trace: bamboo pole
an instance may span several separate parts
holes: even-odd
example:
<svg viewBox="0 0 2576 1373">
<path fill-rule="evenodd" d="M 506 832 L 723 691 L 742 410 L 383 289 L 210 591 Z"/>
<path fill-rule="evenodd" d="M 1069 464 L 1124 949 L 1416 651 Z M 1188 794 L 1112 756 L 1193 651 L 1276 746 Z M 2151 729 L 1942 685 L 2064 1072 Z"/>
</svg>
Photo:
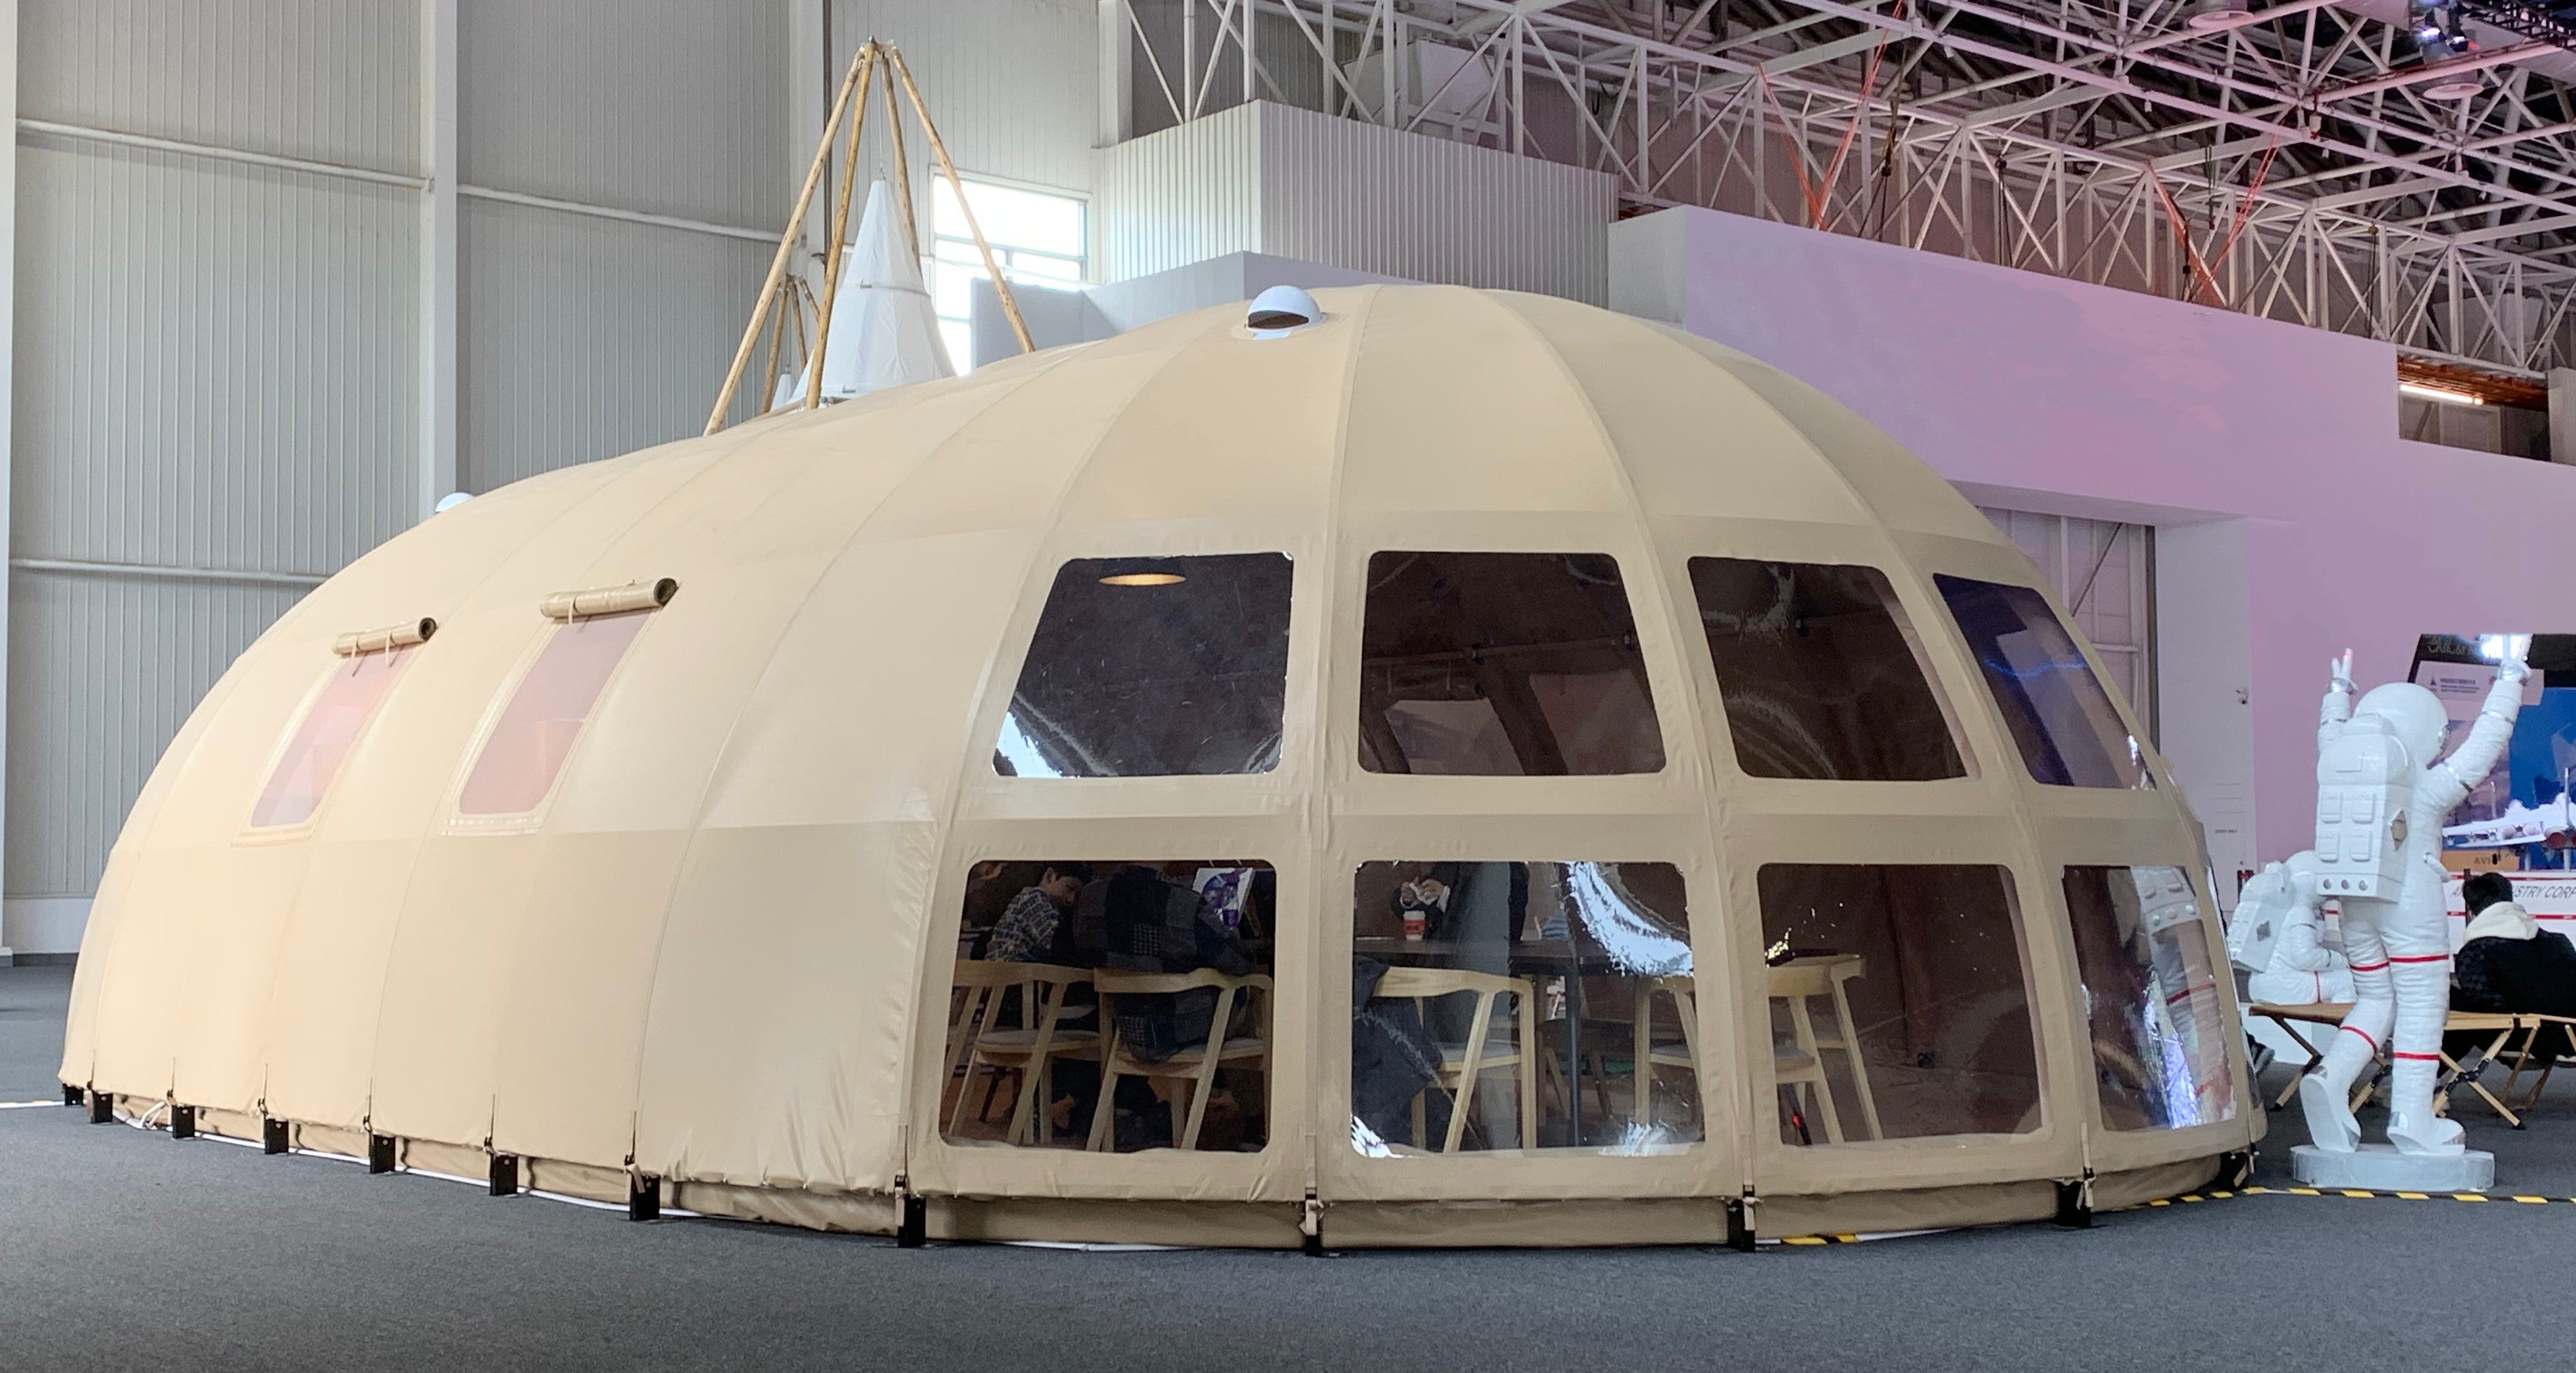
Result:
<svg viewBox="0 0 2576 1373">
<path fill-rule="evenodd" d="M 846 74 L 824 128 L 824 132 L 788 220 L 750 320 L 744 332 L 704 431 L 709 436 L 720 431 L 739 387 L 780 280 L 784 276 L 814 192 L 828 158 L 832 140 L 861 68 L 855 56 L 850 71 Z"/>
<path fill-rule="evenodd" d="M 869 88 L 880 60 L 880 45 L 872 38 L 862 46 L 856 99 L 851 108 L 850 126 L 826 258 L 823 293 L 819 302 L 813 365 L 809 366 L 804 409 L 820 407 L 824 372 L 828 357 L 828 344 L 848 229 L 849 207 L 855 183 L 855 172 L 866 119 Z"/>
<path fill-rule="evenodd" d="M 960 178 L 900 52 L 888 46 L 885 54 L 902 82 L 911 105 L 922 126 L 933 153 L 960 202 L 960 206 L 1003 309 L 1024 354 L 1035 350 L 1033 340 L 1010 288 L 977 221 Z"/>
<path fill-rule="evenodd" d="M 917 262 L 921 255 L 915 206 L 909 180 L 908 159 L 897 110 L 894 81 L 888 79 L 882 88 L 896 187 L 902 213 L 902 223 L 907 244 Z"/>
<path fill-rule="evenodd" d="M 762 384 L 765 388 L 760 411 L 765 414 L 774 407 L 776 385 L 789 314 L 797 311 L 790 286 L 783 282 L 777 295 L 784 298 L 771 305 L 772 324 L 770 341 Z"/>
</svg>

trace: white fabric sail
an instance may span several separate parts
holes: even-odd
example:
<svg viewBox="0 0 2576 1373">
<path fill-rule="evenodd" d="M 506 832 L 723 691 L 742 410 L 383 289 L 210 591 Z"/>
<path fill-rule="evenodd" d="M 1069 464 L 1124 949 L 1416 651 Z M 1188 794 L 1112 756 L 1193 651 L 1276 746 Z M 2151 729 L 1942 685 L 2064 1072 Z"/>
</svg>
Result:
<svg viewBox="0 0 2576 1373">
<path fill-rule="evenodd" d="M 827 401 L 848 399 L 891 387 L 954 376 L 917 258 L 909 251 L 887 181 L 880 179 L 871 184 L 857 233 L 845 250 L 824 363 L 822 394 Z M 809 381 L 802 369 L 777 399 L 791 405 L 802 399 Z"/>
</svg>

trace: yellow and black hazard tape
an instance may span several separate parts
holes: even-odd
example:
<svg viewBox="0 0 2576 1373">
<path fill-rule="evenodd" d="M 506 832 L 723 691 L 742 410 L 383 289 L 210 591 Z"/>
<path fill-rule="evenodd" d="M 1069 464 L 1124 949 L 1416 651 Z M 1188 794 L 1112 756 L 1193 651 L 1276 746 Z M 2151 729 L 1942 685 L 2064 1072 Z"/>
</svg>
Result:
<svg viewBox="0 0 2576 1373">
<path fill-rule="evenodd" d="M 2472 1203 L 2500 1202 L 2522 1204 L 2576 1204 L 2576 1197 L 2517 1194 L 2487 1194 L 2464 1192 L 2383 1191 L 2356 1189 L 2293 1187 L 2286 1188 L 2251 1186 L 2239 1189 L 2187 1194 L 2172 1198 L 2152 1200 L 2127 1209 L 2159 1208 L 2224 1200 L 2242 1196 L 2273 1195 L 2367 1199 L 2442 1200 Z"/>
<path fill-rule="evenodd" d="M 2367 1199 L 2442 1200 L 2470 1203 L 2501 1203 L 2531 1205 L 2563 1204 L 2576 1205 L 2576 1196 L 2461 1193 L 2250 1186 L 2231 1190 L 2214 1190 L 2143 1202 L 2119 1209 L 2129 1211 L 2210 1203 L 2250 1196 L 2292 1196 Z M 1762 1237 L 1762 1243 L 1795 1246 L 1847 1245 L 1865 1243 L 1869 1236 L 1844 1233 L 1818 1235 Z"/>
</svg>

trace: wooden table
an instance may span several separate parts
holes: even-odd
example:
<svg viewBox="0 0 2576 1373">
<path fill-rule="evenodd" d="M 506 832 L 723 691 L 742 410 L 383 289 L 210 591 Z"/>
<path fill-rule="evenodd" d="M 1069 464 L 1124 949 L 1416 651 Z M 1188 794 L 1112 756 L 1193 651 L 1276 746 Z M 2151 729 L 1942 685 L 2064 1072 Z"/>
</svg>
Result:
<svg viewBox="0 0 2576 1373">
<path fill-rule="evenodd" d="M 2510 1097 L 2541 1032 L 2553 1025 L 2576 1027 L 2576 1020 L 2533 1013 L 2491 1013 L 2451 1011 L 2446 1014 L 2444 1033 L 2492 1034 L 2491 1040 L 2474 1056 L 2481 1066 L 2504 1050 L 2517 1032 L 2523 1036 L 2518 1050 L 2522 1059 L 2506 1082 L 2506 1097 Z M 2311 1055 L 2283 1092 L 2267 1105 L 2278 1111 L 2296 1094 L 2300 1080 L 2321 1063 L 2325 1053 L 2295 1027 L 2300 1024 L 2338 1026 L 2351 1009 L 2350 1003 L 2257 1004 L 2248 1007 L 2249 1012 L 2273 1020 Z M 2459 1062 L 2440 1052 L 2441 1072 L 2436 1083 L 2437 1108 L 2446 1107 L 2448 1091 L 2464 1079 L 2513 1129 L 2524 1129 L 2524 1120 L 2515 1109 L 2484 1086 L 2480 1075 L 2466 1073 Z M 2544 1069 L 2524 1110 L 2535 1102 L 2549 1070 Z"/>
</svg>

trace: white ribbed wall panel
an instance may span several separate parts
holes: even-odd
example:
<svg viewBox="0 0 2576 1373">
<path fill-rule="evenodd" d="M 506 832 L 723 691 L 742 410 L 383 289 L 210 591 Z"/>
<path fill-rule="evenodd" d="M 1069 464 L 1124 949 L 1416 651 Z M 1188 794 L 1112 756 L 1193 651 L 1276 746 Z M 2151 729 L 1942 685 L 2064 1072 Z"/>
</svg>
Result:
<svg viewBox="0 0 2576 1373">
<path fill-rule="evenodd" d="M 1259 109 L 1256 105 L 1241 107 L 1112 146 L 1101 152 L 1097 219 L 1105 281 L 1121 281 L 1233 253 L 1263 251 Z"/>
<path fill-rule="evenodd" d="M 239 653 L 302 593 L 291 587 L 131 579 L 17 570 L 11 578 L 7 782 L 12 800 L 7 817 L 8 893 L 13 898 L 90 895 L 128 809 L 162 750 L 203 694 Z"/>
<path fill-rule="evenodd" d="M 20 0 L 20 116 L 398 172 L 417 172 L 419 158 L 418 5 L 405 0 Z"/>
<path fill-rule="evenodd" d="M 1089 191 L 1099 118 L 1096 78 L 1099 8 L 1092 0 L 834 0 L 828 12 L 831 67 L 813 78 L 836 84 L 853 51 L 871 35 L 891 42 L 901 51 L 961 173 L 1075 192 Z M 932 163 L 907 109 L 905 136 L 917 194 L 925 200 Z M 884 149 L 872 133 L 863 150 L 861 179 L 887 174 Z M 881 121 L 883 98 L 872 96 L 871 125 Z"/>
<path fill-rule="evenodd" d="M 769 244 L 470 198 L 462 207 L 461 398 L 464 426 L 460 475 L 465 489 L 477 492 L 578 462 L 607 457 L 699 433 L 774 250 Z M 746 386 L 736 416 L 746 418 L 767 395 L 754 377 Z"/>
<path fill-rule="evenodd" d="M 1250 251 L 1418 280 L 1540 292 L 1601 304 L 1607 293 L 1607 227 L 1614 210 L 1615 180 L 1609 175 L 1261 101 L 1110 148 L 1102 154 L 1109 280 L 1174 268 L 1226 252 Z"/>
<path fill-rule="evenodd" d="M 790 0 L 625 0 L 607 7 L 553 0 L 474 0 L 459 10 L 460 171 L 464 183 L 744 227 L 782 226 L 791 195 L 787 92 Z"/>
<path fill-rule="evenodd" d="M 409 525 L 416 458 L 419 194 L 401 188 L 31 133 L 20 140 L 12 553 L 17 556 L 210 568 L 329 572 Z"/>
</svg>

